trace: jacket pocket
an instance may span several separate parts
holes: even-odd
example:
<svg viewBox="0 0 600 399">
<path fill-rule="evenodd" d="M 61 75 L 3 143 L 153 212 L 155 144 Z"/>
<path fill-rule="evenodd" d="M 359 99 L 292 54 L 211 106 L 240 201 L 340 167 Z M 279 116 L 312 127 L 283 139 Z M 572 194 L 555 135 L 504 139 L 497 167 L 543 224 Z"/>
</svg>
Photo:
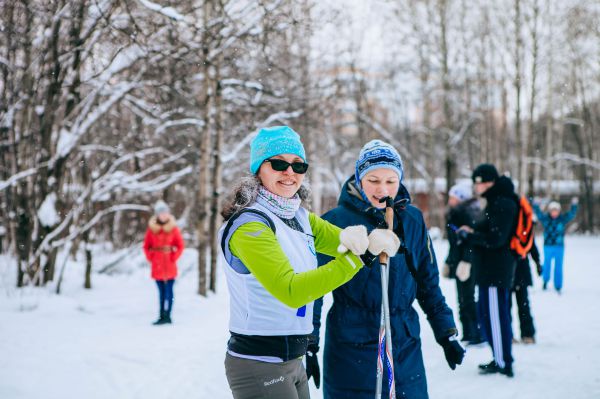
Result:
<svg viewBox="0 0 600 399">
<path fill-rule="evenodd" d="M 404 326 L 407 336 L 414 340 L 420 340 L 420 325 L 419 323 L 418 316 L 413 316 L 411 315 L 407 317 L 403 320 Z"/>
<path fill-rule="evenodd" d="M 356 346 L 372 345 L 377 346 L 380 320 L 379 312 L 374 312 L 358 308 L 346 308 L 341 311 L 333 311 L 329 313 L 327 329 L 334 335 L 336 340 L 341 343 Z"/>
</svg>

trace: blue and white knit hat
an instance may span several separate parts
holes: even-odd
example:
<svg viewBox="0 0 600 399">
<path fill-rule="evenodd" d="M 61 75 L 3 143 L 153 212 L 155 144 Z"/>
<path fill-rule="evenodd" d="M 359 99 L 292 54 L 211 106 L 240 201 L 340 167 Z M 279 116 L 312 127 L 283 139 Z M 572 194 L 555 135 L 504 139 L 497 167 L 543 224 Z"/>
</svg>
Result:
<svg viewBox="0 0 600 399">
<path fill-rule="evenodd" d="M 284 154 L 293 154 L 298 156 L 306 162 L 305 150 L 299 136 L 294 130 L 287 126 L 275 126 L 261 129 L 251 143 L 250 166 L 250 170 L 252 174 L 256 174 L 265 160 L 277 155 Z"/>
<path fill-rule="evenodd" d="M 398 175 L 400 182 L 403 178 L 403 163 L 400 155 L 393 146 L 383 141 L 375 139 L 370 141 L 364 145 L 359 154 L 355 170 L 356 183 L 360 188 L 360 181 L 367 173 L 374 169 L 385 168 L 395 171 Z"/>
</svg>

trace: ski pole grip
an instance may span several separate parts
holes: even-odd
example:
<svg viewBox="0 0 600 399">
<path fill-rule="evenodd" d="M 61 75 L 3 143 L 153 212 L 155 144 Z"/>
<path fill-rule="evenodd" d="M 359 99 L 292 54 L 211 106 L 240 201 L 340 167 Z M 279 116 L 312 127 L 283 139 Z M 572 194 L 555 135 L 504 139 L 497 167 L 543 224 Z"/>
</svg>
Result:
<svg viewBox="0 0 600 399">
<path fill-rule="evenodd" d="M 389 230 L 393 230 L 393 220 L 394 216 L 393 205 L 394 205 L 392 197 L 388 196 L 379 200 L 380 203 L 386 202 L 385 215 L 385 220 L 387 224 Z M 380 264 L 387 264 L 389 257 L 384 251 L 379 256 Z"/>
</svg>

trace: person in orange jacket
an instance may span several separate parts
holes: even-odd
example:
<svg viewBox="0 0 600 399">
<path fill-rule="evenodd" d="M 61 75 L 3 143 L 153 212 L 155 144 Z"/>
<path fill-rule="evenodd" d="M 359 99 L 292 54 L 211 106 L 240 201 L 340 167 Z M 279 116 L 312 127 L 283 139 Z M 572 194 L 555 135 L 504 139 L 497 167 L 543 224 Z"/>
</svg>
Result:
<svg viewBox="0 0 600 399">
<path fill-rule="evenodd" d="M 144 252 L 147 259 L 151 264 L 151 277 L 156 281 L 159 292 L 159 319 L 153 323 L 154 325 L 171 324 L 171 313 L 174 295 L 173 294 L 173 286 L 178 272 L 176 262 L 184 250 L 184 242 L 175 220 L 167 204 L 163 201 L 159 199 L 154 206 L 154 215 L 150 218 L 144 241 Z"/>
</svg>

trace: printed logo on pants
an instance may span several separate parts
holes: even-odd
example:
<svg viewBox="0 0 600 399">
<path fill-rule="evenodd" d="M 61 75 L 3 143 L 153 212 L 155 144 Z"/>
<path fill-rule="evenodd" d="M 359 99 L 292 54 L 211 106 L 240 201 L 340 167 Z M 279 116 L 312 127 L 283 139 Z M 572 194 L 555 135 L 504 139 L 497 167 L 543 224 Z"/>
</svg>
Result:
<svg viewBox="0 0 600 399">
<path fill-rule="evenodd" d="M 273 379 L 270 381 L 266 381 L 264 382 L 264 386 L 268 386 L 272 385 L 276 383 L 283 382 L 285 380 L 284 376 L 280 376 L 279 378 Z"/>
</svg>

